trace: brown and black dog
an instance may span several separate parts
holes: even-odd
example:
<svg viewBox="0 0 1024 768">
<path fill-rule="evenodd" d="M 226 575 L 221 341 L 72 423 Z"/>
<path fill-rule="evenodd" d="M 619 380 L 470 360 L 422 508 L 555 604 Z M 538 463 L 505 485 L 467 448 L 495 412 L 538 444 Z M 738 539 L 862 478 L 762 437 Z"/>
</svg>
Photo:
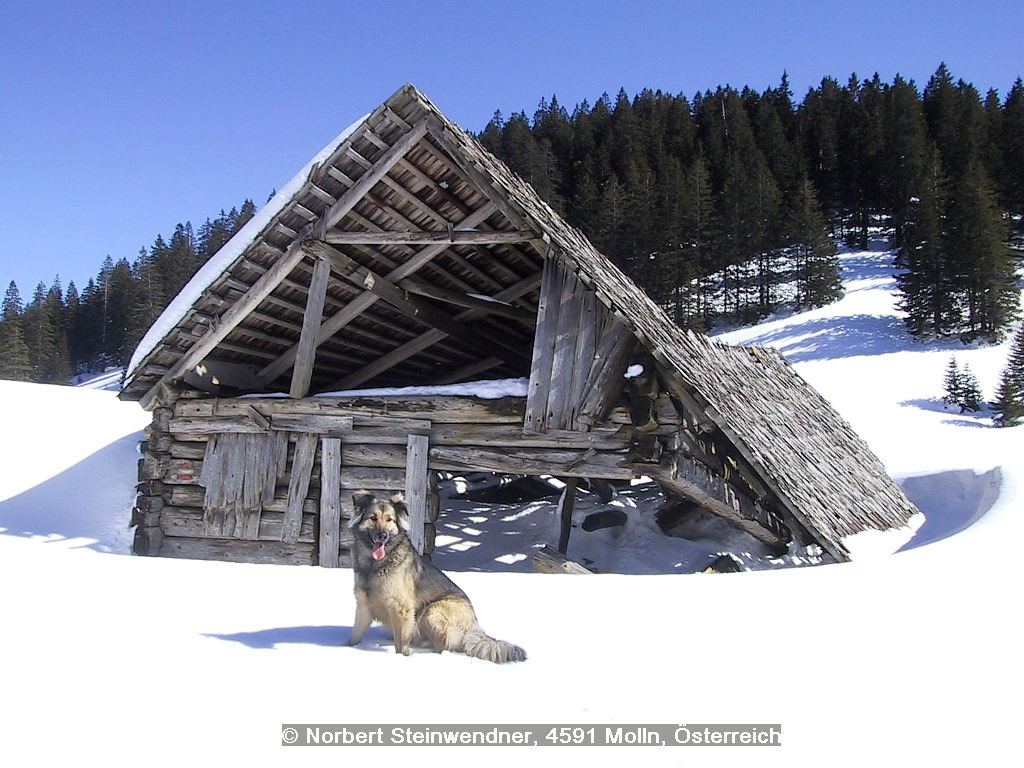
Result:
<svg viewBox="0 0 1024 768">
<path fill-rule="evenodd" d="M 511 643 L 492 638 L 485 634 L 478 623 L 473 607 L 465 593 L 440 570 L 417 552 L 407 537 L 409 526 L 408 513 L 403 494 L 397 494 L 386 500 L 380 500 L 367 490 L 354 493 L 355 514 L 351 524 L 354 530 L 354 587 L 356 602 L 355 621 L 348 644 L 353 645 L 360 643 L 374 619 L 383 623 L 393 634 L 396 651 L 409 656 L 411 645 L 426 645 L 439 653 L 445 650 L 463 652 L 471 656 L 499 663 L 526 660 L 525 650 Z"/>
</svg>

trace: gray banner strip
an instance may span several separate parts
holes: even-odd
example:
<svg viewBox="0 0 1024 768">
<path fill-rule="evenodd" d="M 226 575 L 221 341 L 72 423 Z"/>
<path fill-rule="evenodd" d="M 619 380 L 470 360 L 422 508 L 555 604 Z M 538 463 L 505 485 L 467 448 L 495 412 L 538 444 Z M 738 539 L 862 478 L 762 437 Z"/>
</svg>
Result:
<svg viewBox="0 0 1024 768">
<path fill-rule="evenodd" d="M 283 724 L 281 734 L 281 746 L 781 746 L 781 724 L 586 724 L 569 725 L 535 724 L 509 725 L 472 724 L 448 725 L 308 724 Z"/>
</svg>

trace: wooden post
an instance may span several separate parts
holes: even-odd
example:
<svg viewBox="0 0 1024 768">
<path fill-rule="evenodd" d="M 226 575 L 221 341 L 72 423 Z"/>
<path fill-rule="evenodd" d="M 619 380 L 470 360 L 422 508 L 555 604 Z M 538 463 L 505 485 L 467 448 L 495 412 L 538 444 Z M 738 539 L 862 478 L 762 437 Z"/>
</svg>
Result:
<svg viewBox="0 0 1024 768">
<path fill-rule="evenodd" d="M 340 528 L 341 520 L 341 494 L 342 442 L 340 438 L 323 437 L 321 443 L 321 476 L 319 554 L 319 564 L 323 567 L 339 567 Z"/>
<path fill-rule="evenodd" d="M 308 293 L 306 305 L 289 394 L 293 398 L 301 398 L 307 396 L 312 375 L 317 345 L 317 335 L 321 324 L 327 289 L 330 270 L 330 261 L 322 256 L 316 259 Z"/>
<path fill-rule="evenodd" d="M 411 433 L 407 440 L 406 485 L 406 502 L 409 513 L 410 530 L 409 535 L 410 540 L 417 552 L 424 554 L 424 528 L 427 514 L 428 466 L 429 436 Z"/>
<path fill-rule="evenodd" d="M 287 503 L 281 540 L 293 544 L 298 541 L 302 519 L 302 507 L 308 491 L 317 445 L 317 435 L 308 433 L 298 433 L 295 453 L 292 464 Z"/>
<path fill-rule="evenodd" d="M 561 523 L 558 550 L 563 555 L 567 553 L 567 548 L 570 536 L 575 497 L 579 478 L 571 477 L 565 480 L 566 484 L 559 501 L 560 519 Z"/>
</svg>

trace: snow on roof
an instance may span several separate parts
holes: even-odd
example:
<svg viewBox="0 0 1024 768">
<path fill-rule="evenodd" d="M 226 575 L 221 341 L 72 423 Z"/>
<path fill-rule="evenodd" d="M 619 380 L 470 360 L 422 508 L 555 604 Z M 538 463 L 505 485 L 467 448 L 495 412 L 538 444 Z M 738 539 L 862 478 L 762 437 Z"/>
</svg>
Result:
<svg viewBox="0 0 1024 768">
<path fill-rule="evenodd" d="M 304 186 L 314 168 L 329 159 L 370 115 L 366 114 L 347 127 L 317 154 L 286 184 L 219 250 L 199 269 L 159 316 L 139 343 L 129 363 L 125 380 L 129 380 L 141 363 L 188 313 L 199 298 L 219 277 L 227 271 L 235 260 L 244 253 Z"/>
</svg>

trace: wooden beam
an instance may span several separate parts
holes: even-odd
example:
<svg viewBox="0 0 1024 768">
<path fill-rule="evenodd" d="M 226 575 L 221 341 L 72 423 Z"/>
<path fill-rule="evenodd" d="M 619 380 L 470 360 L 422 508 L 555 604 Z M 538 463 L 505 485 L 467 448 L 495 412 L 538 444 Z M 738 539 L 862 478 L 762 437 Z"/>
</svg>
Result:
<svg viewBox="0 0 1024 768">
<path fill-rule="evenodd" d="M 410 541 L 418 553 L 424 554 L 424 537 L 426 517 L 428 459 L 429 455 L 429 436 L 420 434 L 409 434 L 407 441 L 406 476 L 406 502 L 409 514 L 410 529 L 409 534 Z"/>
<path fill-rule="evenodd" d="M 572 526 L 572 517 L 579 478 L 572 477 L 565 480 L 565 487 L 558 503 L 560 518 L 560 532 L 558 550 L 561 554 L 566 555 Z"/>
<path fill-rule="evenodd" d="M 316 260 L 307 296 L 307 300 L 297 352 L 289 394 L 293 398 L 302 398 L 308 394 L 313 371 L 317 344 L 317 336 L 322 320 L 330 271 L 330 261 L 322 256 Z"/>
<path fill-rule="evenodd" d="M 388 279 L 368 269 L 328 244 L 318 241 L 307 241 L 304 247 L 312 254 L 330 259 L 333 269 L 337 274 L 355 285 L 360 286 L 375 294 L 401 313 L 422 323 L 430 326 L 489 356 L 496 356 L 514 365 L 521 365 L 525 358 L 523 352 L 512 344 L 494 336 L 482 334 L 479 329 L 470 329 L 450 316 L 428 304 L 413 298 Z"/>
<path fill-rule="evenodd" d="M 371 292 L 367 291 L 358 296 L 322 324 L 317 335 L 317 346 L 329 339 L 376 302 L 379 297 Z M 414 256 L 388 273 L 387 279 L 397 281 L 409 276 L 450 247 L 442 244 L 426 247 Z M 295 362 L 298 345 L 297 343 L 262 369 L 256 376 L 262 387 L 272 382 Z M 462 227 L 474 227 L 482 223 L 497 211 L 497 207 L 492 204 L 487 204 L 458 223 Z"/>
<path fill-rule="evenodd" d="M 546 416 L 551 384 L 551 376 L 559 317 L 561 292 L 564 281 L 564 267 L 557 257 L 550 253 L 545 258 L 540 293 L 535 337 L 532 352 L 531 367 L 524 427 L 525 432 L 542 432 L 546 427 Z"/>
<path fill-rule="evenodd" d="M 339 561 L 341 522 L 341 496 L 342 442 L 340 438 L 324 437 L 321 441 L 321 477 L 319 539 L 319 566 L 324 567 L 339 567 Z"/>
<path fill-rule="evenodd" d="M 759 540 L 772 547 L 784 547 L 789 539 L 789 531 L 780 520 L 725 480 L 712 472 L 699 462 L 677 453 L 669 468 L 664 462 L 660 465 L 646 465 L 641 473 L 649 475 L 666 488 L 695 501 L 717 515 L 727 518 Z"/>
<path fill-rule="evenodd" d="M 186 371 L 198 365 L 285 279 L 304 257 L 305 252 L 302 247 L 296 246 L 291 248 L 261 277 L 254 283 L 250 289 L 223 314 L 215 325 L 209 327 L 203 337 L 189 348 L 182 356 L 140 400 L 142 407 L 148 410 L 153 403 L 161 385 L 168 385 L 181 378 Z"/>
<path fill-rule="evenodd" d="M 478 231 L 453 230 L 445 232 L 419 231 L 401 232 L 363 232 L 333 231 L 325 234 L 324 241 L 333 245 L 483 245 L 523 243 L 530 241 L 536 237 L 531 231 Z"/>
<path fill-rule="evenodd" d="M 431 298 L 458 306 L 477 310 L 482 314 L 492 314 L 529 323 L 532 327 L 536 320 L 534 313 L 489 297 L 477 296 L 448 290 L 415 280 L 408 279 L 398 282 L 398 286 L 411 293 Z"/>
<path fill-rule="evenodd" d="M 389 369 L 445 338 L 449 335 L 438 329 L 431 329 L 388 353 L 382 356 L 330 386 L 326 391 L 348 389 L 358 386 L 384 371 Z M 526 278 L 496 294 L 494 298 L 503 301 L 512 301 L 532 291 L 541 279 L 541 275 L 537 274 Z M 476 310 L 469 310 L 454 317 L 455 321 L 462 321 L 478 317 L 480 313 Z M 505 362 L 504 358 L 499 358 L 496 364 L 501 364 Z M 488 360 L 495 359 L 493 355 L 487 355 Z M 489 364 L 487 368 L 496 367 Z"/>
</svg>

